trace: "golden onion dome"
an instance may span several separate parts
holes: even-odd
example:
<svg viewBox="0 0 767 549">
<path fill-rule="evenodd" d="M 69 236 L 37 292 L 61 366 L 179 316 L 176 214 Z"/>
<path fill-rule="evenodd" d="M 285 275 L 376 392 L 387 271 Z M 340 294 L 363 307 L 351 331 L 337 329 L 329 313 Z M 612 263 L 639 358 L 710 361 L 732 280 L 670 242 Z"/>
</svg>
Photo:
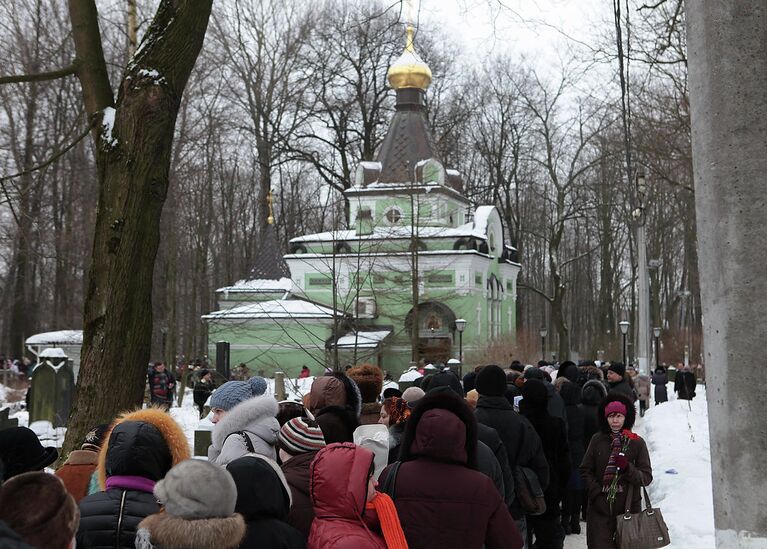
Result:
<svg viewBox="0 0 767 549">
<path fill-rule="evenodd" d="M 432 77 L 431 71 L 427 64 L 421 59 L 415 51 L 413 44 L 413 38 L 414 30 L 412 26 L 408 24 L 407 29 L 407 40 L 405 48 L 401 56 L 390 66 L 387 74 L 390 85 L 395 89 L 413 88 L 417 88 L 425 91 L 430 84 Z"/>
</svg>

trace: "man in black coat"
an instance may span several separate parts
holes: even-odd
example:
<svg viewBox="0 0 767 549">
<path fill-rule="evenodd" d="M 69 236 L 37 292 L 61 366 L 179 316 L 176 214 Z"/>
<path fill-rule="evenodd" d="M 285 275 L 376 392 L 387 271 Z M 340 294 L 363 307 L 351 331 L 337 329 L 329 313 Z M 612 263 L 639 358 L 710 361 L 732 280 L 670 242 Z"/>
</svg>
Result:
<svg viewBox="0 0 767 549">
<path fill-rule="evenodd" d="M 613 393 L 618 393 L 622 394 L 628 398 L 634 403 L 637 399 L 636 394 L 626 378 L 626 368 L 624 364 L 619 362 L 613 362 L 607 369 L 608 392 Z"/>
<path fill-rule="evenodd" d="M 684 366 L 681 370 L 677 372 L 674 383 L 674 390 L 677 394 L 678 399 L 683 400 L 691 400 L 695 397 L 696 379 L 689 366 Z"/>
<path fill-rule="evenodd" d="M 563 549 L 564 533 L 560 520 L 560 503 L 570 478 L 571 464 L 568 442 L 564 422 L 559 418 L 550 416 L 547 410 L 548 392 L 544 384 L 539 380 L 528 380 L 522 388 L 523 397 L 520 403 L 520 413 L 528 419 L 540 437 L 550 473 L 550 480 L 544 492 L 546 511 L 540 515 L 527 517 L 529 543 L 535 536 L 534 548 L 539 549 Z"/>
<path fill-rule="evenodd" d="M 507 388 L 506 375 L 502 369 L 494 364 L 483 368 L 478 374 L 476 380 L 476 389 L 480 395 L 475 412 L 478 422 L 496 430 L 502 441 L 508 455 L 509 465 L 512 473 L 517 466 L 529 467 L 535 472 L 542 488 L 546 488 L 549 483 L 549 467 L 543 449 L 540 437 L 529 421 L 516 412 L 504 395 Z M 526 522 L 524 512 L 516 498 L 509 509 L 523 537 L 526 538 Z"/>
</svg>

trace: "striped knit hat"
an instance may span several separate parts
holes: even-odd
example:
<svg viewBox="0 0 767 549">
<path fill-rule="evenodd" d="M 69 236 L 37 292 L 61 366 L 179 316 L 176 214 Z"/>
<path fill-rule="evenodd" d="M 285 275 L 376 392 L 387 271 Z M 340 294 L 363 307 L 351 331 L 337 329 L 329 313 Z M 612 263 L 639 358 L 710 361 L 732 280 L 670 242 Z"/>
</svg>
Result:
<svg viewBox="0 0 767 549">
<path fill-rule="evenodd" d="M 286 422 L 280 430 L 278 437 L 278 447 L 291 455 L 296 455 L 319 450 L 326 446 L 326 443 L 322 432 L 316 421 L 303 417 L 295 417 Z"/>
</svg>

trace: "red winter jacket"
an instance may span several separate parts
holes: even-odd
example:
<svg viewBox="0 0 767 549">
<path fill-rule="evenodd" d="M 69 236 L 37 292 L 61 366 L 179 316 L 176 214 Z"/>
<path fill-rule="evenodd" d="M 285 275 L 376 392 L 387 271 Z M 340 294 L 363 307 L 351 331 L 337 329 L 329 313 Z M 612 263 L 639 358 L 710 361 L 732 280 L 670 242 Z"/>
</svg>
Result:
<svg viewBox="0 0 767 549">
<path fill-rule="evenodd" d="M 350 443 L 334 443 L 319 451 L 310 467 L 311 472 L 310 493 L 314 508 L 315 518 L 312 524 L 307 545 L 308 549 L 387 549 L 386 543 L 379 533 L 377 518 L 373 512 L 365 509 L 367 496 L 367 486 L 373 460 L 373 453 L 366 449 Z"/>
</svg>

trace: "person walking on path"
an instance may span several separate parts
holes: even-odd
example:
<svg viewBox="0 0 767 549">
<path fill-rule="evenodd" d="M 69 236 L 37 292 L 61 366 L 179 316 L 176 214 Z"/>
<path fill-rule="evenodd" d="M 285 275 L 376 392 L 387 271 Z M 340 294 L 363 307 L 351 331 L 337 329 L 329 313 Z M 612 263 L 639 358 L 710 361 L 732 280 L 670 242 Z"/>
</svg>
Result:
<svg viewBox="0 0 767 549">
<path fill-rule="evenodd" d="M 286 422 L 281 428 L 278 437 L 278 444 L 281 467 L 291 492 L 292 502 L 288 518 L 288 523 L 300 531 L 305 539 L 308 537 L 314 515 L 310 494 L 310 466 L 319 451 L 326 445 L 323 433 L 315 421 L 302 417 L 295 417 Z"/>
<path fill-rule="evenodd" d="M 151 404 L 161 406 L 167 409 L 171 407 L 176 381 L 172 373 L 168 370 L 164 362 L 158 361 L 148 368 L 148 380 Z"/>
<path fill-rule="evenodd" d="M 205 461 L 190 459 L 182 462 L 173 467 L 164 478 L 155 484 L 153 492 L 163 507 L 163 511 L 150 515 L 141 521 L 136 537 L 135 549 L 236 549 L 247 531 L 243 516 L 234 512 L 237 499 L 237 489 L 231 476 L 225 469 Z"/>
<path fill-rule="evenodd" d="M 630 383 L 626 377 L 626 368 L 624 364 L 619 362 L 611 363 L 607 370 L 608 393 L 620 393 L 627 397 L 632 403 L 636 401 L 636 395 Z"/>
<path fill-rule="evenodd" d="M 655 404 L 657 405 L 668 401 L 668 394 L 667 387 L 668 379 L 666 371 L 663 367 L 658 366 L 652 376 L 652 383 L 655 387 L 654 392 Z"/>
<path fill-rule="evenodd" d="M 247 381 L 229 381 L 217 389 L 211 397 L 210 404 L 213 415 L 214 428 L 212 434 L 212 442 L 208 449 L 208 460 L 222 466 L 249 453 L 258 453 L 276 461 L 275 445 L 280 426 L 275 416 L 278 411 L 278 402 L 270 395 L 265 393 L 267 385 L 263 377 L 255 376 Z"/>
<path fill-rule="evenodd" d="M 560 388 L 560 393 L 565 403 L 568 420 L 568 444 L 570 452 L 571 471 L 562 500 L 562 517 L 561 522 L 565 535 L 581 533 L 580 522 L 580 514 L 583 491 L 583 482 L 578 467 L 585 453 L 584 424 L 584 412 L 581 403 L 581 388 L 575 383 L 567 382 Z"/>
<path fill-rule="evenodd" d="M 408 421 L 403 439 L 399 462 L 389 466 L 382 472 L 379 481 L 393 497 L 409 546 L 420 549 L 521 549 L 523 545 L 521 537 L 506 504 L 491 480 L 477 469 L 477 422 L 469 407 L 461 397 L 447 389 L 428 393 L 418 403 Z M 503 387 L 505 391 L 505 375 L 501 370 Z M 500 398 L 508 403 L 501 392 Z"/>
<path fill-rule="evenodd" d="M 315 518 L 312 524 L 307 547 L 311 549 L 406 549 L 408 545 L 396 510 L 389 496 L 376 491 L 377 482 L 373 475 L 374 467 L 374 455 L 371 451 L 351 443 L 333 443 L 319 451 L 311 465 L 311 496 L 314 507 Z"/>
<path fill-rule="evenodd" d="M 684 366 L 676 375 L 674 385 L 674 390 L 677 394 L 677 398 L 680 400 L 692 400 L 696 395 L 695 391 L 696 387 L 696 379 L 689 366 Z"/>
<path fill-rule="evenodd" d="M 539 380 L 532 379 L 527 381 L 522 389 L 522 399 L 520 403 L 520 413 L 528 419 L 540 437 L 550 473 L 548 485 L 544 492 L 546 510 L 543 514 L 527 517 L 528 533 L 528 542 L 536 541 L 530 545 L 537 549 L 563 549 L 564 533 L 560 520 L 560 504 L 570 477 L 571 467 L 569 448 L 565 423 L 560 418 L 551 416 L 547 410 L 548 392 L 546 386 Z"/>
<path fill-rule="evenodd" d="M 191 457 L 191 452 L 185 435 L 181 427 L 161 408 L 148 408 L 121 415 L 106 436 L 100 452 L 97 470 L 102 491 L 87 496 L 80 501 L 81 520 L 76 538 L 78 549 L 105 547 L 133 548 L 139 523 L 146 517 L 159 511 L 159 506 L 153 492 L 155 484 L 164 477 L 173 466 Z"/>
<path fill-rule="evenodd" d="M 631 431 L 634 424 L 636 413 L 632 401 L 621 394 L 611 393 L 600 402 L 600 431 L 592 437 L 580 467 L 580 471 L 584 480 L 589 502 L 587 514 L 587 545 L 589 549 L 614 549 L 614 536 L 616 528 L 616 518 L 624 513 L 628 507 L 632 513 L 639 513 L 641 505 L 642 486 L 648 486 L 652 481 L 652 471 L 648 449 L 643 439 Z M 632 500 L 629 507 L 626 501 L 629 485 L 634 485 Z"/>
<path fill-rule="evenodd" d="M 202 419 L 205 404 L 215 388 L 215 384 L 213 380 L 212 373 L 206 369 L 202 369 L 199 373 L 198 381 L 194 383 L 193 392 L 193 399 L 195 404 L 198 408 L 200 416 Z"/>
</svg>

